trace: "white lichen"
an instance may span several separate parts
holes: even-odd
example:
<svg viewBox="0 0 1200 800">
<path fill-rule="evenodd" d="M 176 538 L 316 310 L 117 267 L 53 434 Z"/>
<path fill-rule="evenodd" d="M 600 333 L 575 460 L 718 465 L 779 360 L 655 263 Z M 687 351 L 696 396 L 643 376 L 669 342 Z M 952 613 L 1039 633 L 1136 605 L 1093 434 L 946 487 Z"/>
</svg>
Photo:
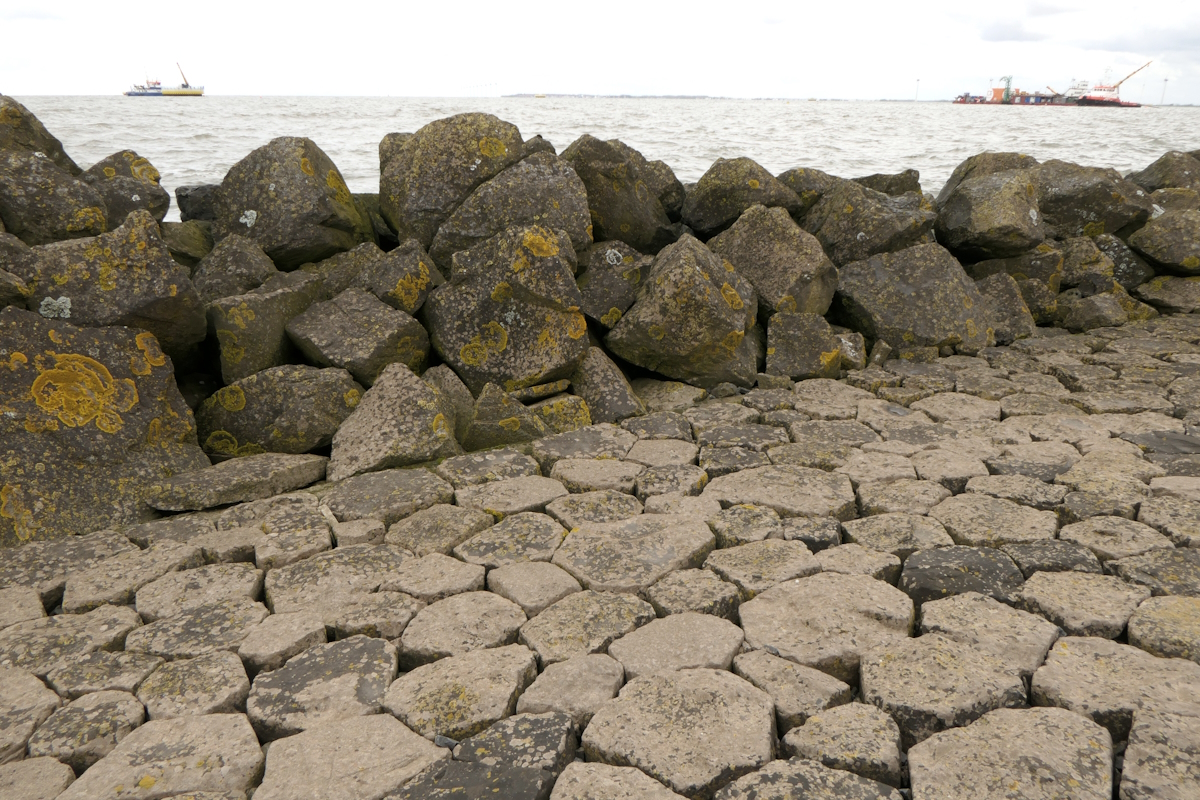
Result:
<svg viewBox="0 0 1200 800">
<path fill-rule="evenodd" d="M 43 298 L 39 306 L 39 312 L 43 317 L 51 319 L 59 318 L 64 319 L 70 318 L 71 314 L 71 301 L 69 297 L 61 296 L 56 299 L 49 297 Z"/>
<path fill-rule="evenodd" d="M 247 226 L 247 228 L 252 228 L 256 221 L 258 215 L 256 210 L 245 210 L 239 220 L 239 221 Z"/>
<path fill-rule="evenodd" d="M 605 259 L 608 264 L 615 266 L 623 262 L 623 258 L 620 252 L 615 249 L 608 249 L 605 254 Z"/>
</svg>

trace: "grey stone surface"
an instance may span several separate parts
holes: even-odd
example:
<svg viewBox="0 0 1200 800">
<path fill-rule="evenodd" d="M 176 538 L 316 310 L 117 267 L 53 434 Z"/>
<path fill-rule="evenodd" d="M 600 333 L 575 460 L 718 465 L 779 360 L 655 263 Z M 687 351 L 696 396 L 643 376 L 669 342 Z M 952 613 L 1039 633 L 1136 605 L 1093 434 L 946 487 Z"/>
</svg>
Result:
<svg viewBox="0 0 1200 800">
<path fill-rule="evenodd" d="M 972 493 L 959 495 L 948 499 L 931 509 L 930 516 L 942 523 L 957 545 L 996 547 L 1006 544 L 1021 543 L 1055 538 L 1058 525 L 1053 512 L 1034 510 L 1009 501 Z"/>
<path fill-rule="evenodd" d="M 581 459 L 566 458 L 556 460 L 550 470 L 550 477 L 560 482 L 572 493 L 578 493 L 609 490 L 633 495 L 636 478 L 645 468 L 643 464 L 607 458 L 595 459 Z"/>
<path fill-rule="evenodd" d="M 1177 547 L 1200 547 L 1200 503 L 1182 498 L 1164 496 L 1147 499 L 1140 504 L 1137 519 L 1166 535 Z"/>
<path fill-rule="evenodd" d="M 494 526 L 483 530 L 456 546 L 453 552 L 456 557 L 471 564 L 480 565 L 490 569 L 530 561 L 548 562 L 562 544 L 567 531 L 549 515 L 535 512 L 518 512 L 506 516 Z"/>
<path fill-rule="evenodd" d="M 742 679 L 726 671 L 694 669 L 637 679 L 627 684 L 619 696 L 596 712 L 581 738 L 586 758 L 619 766 L 636 766 L 679 793 L 689 796 L 711 797 L 719 788 L 744 774 L 758 769 L 771 760 L 774 748 L 774 707 L 769 696 Z M 704 738 L 694 735 L 699 729 L 706 732 Z"/>
<path fill-rule="evenodd" d="M 482 763 L 451 760 L 441 762 L 427 769 L 391 796 L 390 800 L 447 800 L 460 797 L 526 797 L 535 800 L 547 800 L 553 784 L 553 775 L 542 769 L 505 765 L 494 766 Z"/>
<path fill-rule="evenodd" d="M 1083 717 L 1055 708 L 1001 709 L 990 712 L 971 725 L 938 733 L 911 748 L 908 755 L 913 797 L 946 800 L 968 796 L 982 800 L 998 800 L 1016 797 L 1044 800 L 1063 798 L 1112 798 L 1113 747 L 1108 732 Z"/>
<path fill-rule="evenodd" d="M 417 512 L 390 526 L 384 541 L 389 544 L 422 556 L 437 552 L 449 555 L 453 548 L 494 524 L 495 520 L 491 514 L 479 510 L 450 505 L 438 504 Z"/>
<path fill-rule="evenodd" d="M 896 556 L 903 562 L 915 553 L 935 548 L 951 546 L 955 543 L 938 520 L 905 512 L 888 512 L 844 522 L 843 528 L 846 541 Z"/>
<path fill-rule="evenodd" d="M 531 456 L 514 449 L 499 449 L 485 452 L 468 454 L 446 459 L 435 468 L 435 472 L 457 489 L 492 481 L 539 475 L 539 466 Z"/>
<path fill-rule="evenodd" d="M 21 547 L 0 550 L 0 584 L 6 587 L 27 586 L 38 592 L 44 607 L 52 608 L 61 600 L 67 576 L 75 572 L 83 571 L 116 554 L 134 551 L 137 547 L 124 536 L 112 530 L 103 530 L 85 535 L 31 542 Z"/>
<path fill-rule="evenodd" d="M 802 542 L 776 539 L 767 539 L 711 552 L 704 562 L 704 566 L 722 578 L 738 587 L 743 600 L 748 600 L 780 583 L 813 575 L 821 570 L 820 564 Z"/>
<path fill-rule="evenodd" d="M 812 716 L 801 726 L 791 730 L 782 742 L 783 750 L 790 756 L 817 761 L 830 768 L 844 770 L 898 788 L 902 782 L 900 731 L 896 723 L 888 714 L 872 705 L 861 703 L 849 703 L 830 708 Z"/>
<path fill-rule="evenodd" d="M 236 712 L 244 708 L 250 683 L 241 662 L 235 654 L 225 651 L 219 651 L 184 660 L 163 664 L 142 682 L 137 691 L 137 698 L 145 705 L 148 719 L 155 720 Z"/>
<path fill-rule="evenodd" d="M 1048 651 L 1060 634 L 1057 626 L 1036 615 L 1016 609 L 976 592 L 966 592 L 952 597 L 928 602 L 922 607 L 921 634 L 937 633 L 969 645 L 1000 660 L 1010 669 L 1026 677 L 1031 676 L 1043 662 Z"/>
<path fill-rule="evenodd" d="M 516 707 L 518 714 L 533 714 L 559 712 L 568 715 L 579 729 L 586 727 L 596 710 L 616 696 L 624 682 L 624 670 L 620 663 L 608 655 L 599 653 L 577 656 L 547 666 L 521 695 Z"/>
<path fill-rule="evenodd" d="M 1021 588 L 1018 601 L 1026 610 L 1043 616 L 1073 636 L 1095 636 L 1114 639 L 1122 634 L 1130 617 L 1136 608 L 1151 595 L 1149 589 L 1128 584 L 1117 577 L 1070 571 L 1072 572 L 1039 572 L 1032 576 Z"/>
<path fill-rule="evenodd" d="M 270 497 L 303 487 L 322 479 L 325 475 L 327 459 L 317 455 L 293 455 L 277 453 L 263 453 L 229 460 L 205 469 L 185 473 L 162 482 L 146 501 L 153 507 L 165 511 L 198 510 Z"/>
<path fill-rule="evenodd" d="M 481 649 L 498 647 L 514 643 L 520 628 L 527 620 L 525 612 L 515 603 L 490 592 L 474 591 L 455 595 L 431 604 L 420 610 L 406 628 L 400 639 L 400 661 L 406 670 L 447 657 Z"/>
<path fill-rule="evenodd" d="M 105 604 L 122 605 L 131 604 L 140 588 L 171 571 L 200 566 L 202 562 L 201 550 L 197 547 L 169 542 L 154 545 L 148 550 L 123 553 L 103 561 L 89 569 L 68 576 L 63 598 L 63 610 L 69 613 L 86 612 Z"/>
<path fill-rule="evenodd" d="M 1065 497 L 1068 492 L 1067 487 L 1051 484 L 1023 475 L 989 475 L 970 478 L 965 487 L 965 491 L 988 495 L 1040 510 L 1053 510 Z"/>
<path fill-rule="evenodd" d="M 1109 562 L 1107 566 L 1110 571 L 1130 583 L 1148 588 L 1155 595 L 1200 595 L 1200 551 L 1196 548 L 1178 548 L 1174 549 L 1156 549 L 1142 555 L 1132 556 Z"/>
<path fill-rule="evenodd" d="M 703 495 L 717 500 L 725 507 L 741 504 L 749 504 L 770 507 L 782 517 L 799 516 L 831 516 L 842 521 L 853 518 L 855 511 L 855 496 L 849 479 L 841 475 L 832 475 L 821 470 L 792 466 L 773 465 L 750 469 L 713 479 L 705 488 Z"/>
<path fill-rule="evenodd" d="M 1200 719 L 1191 708 L 1174 714 L 1170 708 L 1140 711 L 1136 714 L 1124 755 L 1119 800 L 1186 800 L 1200 784 Z"/>
<path fill-rule="evenodd" d="M 265 600 L 276 614 L 308 608 L 344 594 L 374 592 L 400 572 L 412 559 L 398 547 L 386 544 L 381 546 L 361 545 L 340 547 L 270 571 L 265 582 Z"/>
<path fill-rule="evenodd" d="M 416 598 L 423 603 L 429 604 L 456 594 L 478 591 L 484 588 L 486 569 L 481 565 L 465 563 L 454 558 L 437 553 L 433 553 L 417 559 L 409 559 L 383 581 L 381 589 L 388 592 L 399 591 Z"/>
<path fill-rule="evenodd" d="M 906 561 L 898 585 L 919 606 L 926 602 L 966 592 L 977 592 L 1006 602 L 1012 600 L 1023 584 L 1023 576 L 1010 557 L 997 548 L 952 546 L 913 553 Z"/>
<path fill-rule="evenodd" d="M 46 677 L 47 684 L 65 699 L 72 700 L 92 692 L 107 691 L 136 692 L 142 681 L 163 663 L 163 659 L 143 653 L 111 652 L 99 650 L 74 658 L 52 671 Z"/>
<path fill-rule="evenodd" d="M 1135 610 L 1128 623 L 1128 643 L 1159 657 L 1189 659 L 1200 664 L 1200 597 L 1153 597 L 1145 601 Z"/>
<path fill-rule="evenodd" d="M 538 661 L 542 667 L 577 656 L 604 652 L 612 641 L 655 619 L 654 609 L 647 603 L 631 595 L 586 590 L 571 594 L 551 606 L 522 626 L 519 635 L 519 641 L 536 652 Z"/>
<path fill-rule="evenodd" d="M 604 763 L 574 762 L 566 768 L 555 784 L 550 800 L 681 800 L 682 796 L 672 791 L 637 768 L 612 766 Z"/>
<path fill-rule="evenodd" d="M 453 499 L 453 489 L 448 483 L 425 469 L 413 468 L 387 470 L 351 477 L 335 485 L 322 495 L 322 505 L 330 510 L 339 523 L 368 517 L 380 519 L 385 525 L 390 525 L 421 510 L 440 503 L 450 503 Z"/>
<path fill-rule="evenodd" d="M 763 650 L 752 650 L 735 656 L 732 667 L 735 673 L 769 694 L 775 705 L 777 731 L 784 733 L 804 724 L 811 716 L 852 701 L 854 692 L 851 686 L 819 670 L 797 664 Z"/>
<path fill-rule="evenodd" d="M 327 643 L 326 627 L 319 614 L 307 610 L 272 614 L 248 630 L 237 651 L 249 674 L 254 675 L 280 668 L 289 659 L 314 646 Z"/>
<path fill-rule="evenodd" d="M 487 576 L 487 587 L 489 591 L 515 603 L 531 618 L 568 595 L 583 590 L 578 581 L 559 567 L 545 562 L 530 561 L 506 565 L 491 570 Z"/>
<path fill-rule="evenodd" d="M 901 562 L 898 556 L 852 543 L 833 547 L 817 552 L 816 557 L 822 572 L 865 575 L 895 585 L 901 575 Z"/>
<path fill-rule="evenodd" d="M 1092 551 L 1081 545 L 1060 540 L 1043 540 L 1041 541 L 1003 545 L 1000 549 L 1012 558 L 1027 579 L 1037 572 L 1076 571 L 1098 573 L 1103 572 L 1103 567 Z"/>
<path fill-rule="evenodd" d="M 1158 549 L 1170 549 L 1175 547 L 1167 537 L 1145 524 L 1119 517 L 1097 516 L 1077 523 L 1064 526 L 1059 533 L 1059 539 L 1082 545 L 1090 549 L 1102 563 L 1117 559 L 1140 555 Z"/>
<path fill-rule="evenodd" d="M 884 484 L 870 484 L 859 487 L 857 491 L 858 506 L 862 516 L 868 516 L 887 513 L 908 513 L 922 515 L 951 495 L 951 491 L 936 481 L 921 480 L 919 481 L 900 481 Z"/>
<path fill-rule="evenodd" d="M 50 757 L 37 757 L 0 765 L 0 795 L 9 800 L 53 800 L 63 792 L 75 779 L 74 771 L 68 766 Z"/>
<path fill-rule="evenodd" d="M 30 586 L 12 586 L 0 590 L 0 630 L 21 622 L 42 618 L 46 616 L 39 593 Z"/>
<path fill-rule="evenodd" d="M 140 619 L 132 608 L 123 606 L 102 606 L 84 614 L 63 614 L 22 622 L 0 631 L 0 667 L 15 667 L 27 670 L 41 677 L 97 650 L 118 650 L 122 648 L 129 632 L 140 626 Z"/>
<path fill-rule="evenodd" d="M 627 680 L 663 672 L 699 668 L 728 670 L 736 654 L 740 651 L 744 636 L 742 630 L 731 622 L 712 615 L 686 612 L 654 620 L 613 642 L 609 647 L 609 655 L 621 663 Z"/>
<path fill-rule="evenodd" d="M 60 705 L 60 699 L 57 694 L 48 688 L 35 676 L 27 671 L 10 667 L 0 667 L 0 764 L 23 759 L 27 743 L 34 732 Z"/>
<path fill-rule="evenodd" d="M 741 601 L 741 592 L 737 586 L 722 579 L 709 569 L 686 569 L 671 572 L 642 593 L 660 617 L 676 614 L 692 612 L 712 615 L 732 620 L 736 619 L 736 610 Z"/>
<path fill-rule="evenodd" d="M 457 489 L 455 493 L 455 503 L 463 507 L 488 512 L 498 521 L 511 514 L 532 511 L 543 511 L 549 503 L 559 497 L 565 496 L 568 492 L 561 482 L 540 476 L 528 476 L 517 478 L 510 478 Z"/>
<path fill-rule="evenodd" d="M 560 497 L 547 505 L 545 512 L 569 530 L 588 522 L 610 522 L 630 518 L 642 513 L 643 507 L 641 502 L 636 498 L 624 493 L 611 490 L 603 490 Z"/>
<path fill-rule="evenodd" d="M 554 554 L 553 563 L 570 573 L 586 588 L 597 591 L 634 592 L 646 589 L 671 571 L 700 566 L 714 546 L 715 538 L 707 525 L 694 517 L 681 515 L 655 514 L 636 517 L 618 522 L 586 524 L 572 531 Z"/>
<path fill-rule="evenodd" d="M 145 709 L 140 701 L 130 693 L 116 691 L 102 691 L 86 695 L 60 708 L 38 728 L 27 744 L 30 757 L 53 757 L 69 765 L 79 775 L 113 750 L 119 741 L 145 721 Z"/>
<path fill-rule="evenodd" d="M 739 779 L 716 794 L 716 800 L 753 800 L 766 797 L 802 797 L 817 800 L 900 800 L 900 793 L 887 785 L 842 769 L 833 769 L 811 760 L 796 758 L 787 760 L 777 760 L 758 771 Z"/>
<path fill-rule="evenodd" d="M 144 621 L 151 622 L 212 603 L 241 598 L 257 601 L 261 593 L 263 574 L 252 565 L 243 563 L 210 565 L 169 573 L 139 589 L 136 598 L 137 611 Z"/>
<path fill-rule="evenodd" d="M 250 629 L 262 621 L 270 613 L 260 604 L 242 597 L 236 599 L 207 604 L 162 619 L 131 632 L 126 641 L 126 650 L 130 652 L 143 652 L 170 660 L 193 658 L 217 651 L 236 651 Z"/>
<path fill-rule="evenodd" d="M 576 749 L 575 725 L 570 716 L 559 712 L 548 712 L 537 714 L 521 713 L 497 722 L 487 729 L 464 740 L 454 750 L 454 758 L 459 761 L 480 763 L 492 766 L 505 765 L 543 770 L 556 778 L 575 757 Z"/>
</svg>

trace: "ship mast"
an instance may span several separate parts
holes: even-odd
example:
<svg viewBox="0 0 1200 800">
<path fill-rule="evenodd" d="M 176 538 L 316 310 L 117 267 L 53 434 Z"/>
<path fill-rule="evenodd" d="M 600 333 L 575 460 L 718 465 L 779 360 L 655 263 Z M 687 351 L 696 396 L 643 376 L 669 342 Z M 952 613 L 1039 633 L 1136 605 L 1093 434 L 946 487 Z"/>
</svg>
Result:
<svg viewBox="0 0 1200 800">
<path fill-rule="evenodd" d="M 185 88 L 191 88 L 184 73 L 179 63 L 177 61 L 177 68 L 179 69 L 181 76 L 183 80 L 182 87 Z"/>
</svg>

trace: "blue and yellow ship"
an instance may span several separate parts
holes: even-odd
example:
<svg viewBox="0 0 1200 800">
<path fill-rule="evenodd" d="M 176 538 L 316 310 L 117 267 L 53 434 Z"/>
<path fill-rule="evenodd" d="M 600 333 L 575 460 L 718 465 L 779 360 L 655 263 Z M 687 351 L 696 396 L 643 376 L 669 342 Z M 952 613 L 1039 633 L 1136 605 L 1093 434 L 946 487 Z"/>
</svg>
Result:
<svg viewBox="0 0 1200 800">
<path fill-rule="evenodd" d="M 145 84 L 132 86 L 130 90 L 125 92 L 125 96 L 138 97 L 158 97 L 163 96 L 196 97 L 203 96 L 205 87 L 189 85 L 186 76 L 177 62 L 183 82 L 179 87 L 162 87 L 161 82 L 157 80 L 147 80 Z"/>
</svg>

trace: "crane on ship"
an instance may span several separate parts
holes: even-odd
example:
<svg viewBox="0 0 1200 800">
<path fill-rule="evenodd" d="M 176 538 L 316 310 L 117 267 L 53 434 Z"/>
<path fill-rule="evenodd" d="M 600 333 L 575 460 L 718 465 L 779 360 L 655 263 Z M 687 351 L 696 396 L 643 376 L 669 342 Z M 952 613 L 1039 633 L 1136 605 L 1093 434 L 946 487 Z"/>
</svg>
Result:
<svg viewBox="0 0 1200 800">
<path fill-rule="evenodd" d="M 1011 103 L 1012 99 L 1012 83 L 1013 77 L 1010 75 L 1001 77 L 1000 80 L 1004 86 L 1004 91 L 1001 100 L 1002 103 L 1007 104 Z"/>
<path fill-rule="evenodd" d="M 1114 90 L 1118 89 L 1121 85 L 1139 72 L 1143 70 L 1150 65 L 1153 61 L 1148 61 L 1147 63 L 1136 69 L 1120 81 L 1113 85 Z"/>
</svg>

